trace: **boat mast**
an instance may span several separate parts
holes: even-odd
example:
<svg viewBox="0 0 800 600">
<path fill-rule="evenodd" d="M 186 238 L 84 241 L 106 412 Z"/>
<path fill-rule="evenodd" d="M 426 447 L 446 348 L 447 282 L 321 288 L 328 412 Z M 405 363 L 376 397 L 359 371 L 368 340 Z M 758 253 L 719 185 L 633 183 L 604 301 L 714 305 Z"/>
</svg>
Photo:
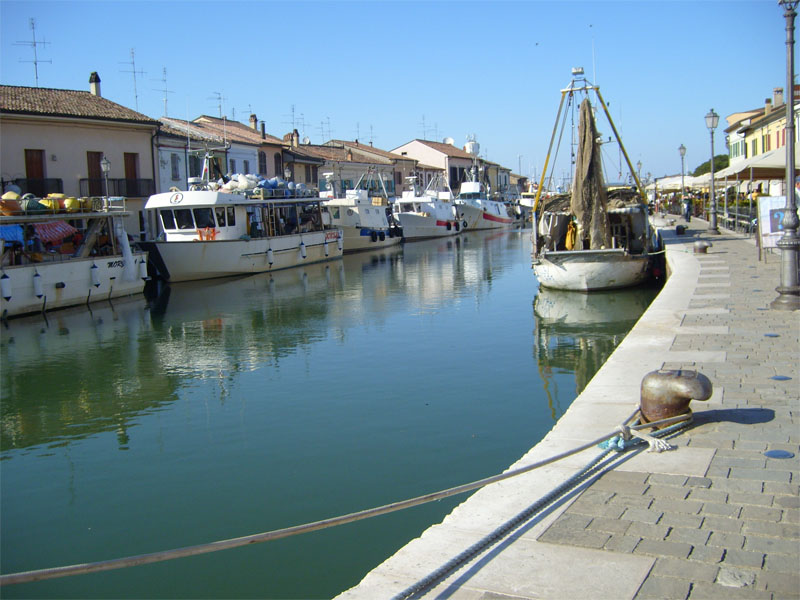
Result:
<svg viewBox="0 0 800 600">
<path fill-rule="evenodd" d="M 594 86 L 594 90 L 597 95 L 601 105 L 612 129 L 627 164 L 634 180 L 638 191 L 641 203 L 646 205 L 647 203 L 641 184 L 631 162 L 609 112 L 605 102 L 597 86 Z"/>
</svg>

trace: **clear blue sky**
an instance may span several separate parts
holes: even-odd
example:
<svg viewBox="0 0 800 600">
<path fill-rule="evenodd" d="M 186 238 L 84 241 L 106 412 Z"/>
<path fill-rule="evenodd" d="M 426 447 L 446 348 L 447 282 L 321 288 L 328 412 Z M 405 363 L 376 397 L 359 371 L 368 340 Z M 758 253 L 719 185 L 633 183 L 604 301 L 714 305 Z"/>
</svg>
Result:
<svg viewBox="0 0 800 600">
<path fill-rule="evenodd" d="M 633 162 L 642 161 L 642 172 L 657 176 L 680 173 L 679 145 L 685 144 L 687 172 L 709 158 L 711 140 L 703 118 L 712 106 L 722 118 L 715 136 L 715 154 L 725 153 L 725 116 L 762 105 L 776 87 L 786 85 L 785 18 L 776 0 L 579 2 L 389 1 L 356 2 L 342 1 L 162 2 L 150 1 L 58 2 L 0 0 L 0 83 L 35 86 L 30 18 L 35 19 L 37 40 L 48 42 L 38 48 L 40 87 L 88 90 L 89 73 L 99 72 L 104 97 L 136 109 L 131 53 L 134 49 L 139 111 L 156 118 L 164 114 L 163 72 L 166 68 L 168 116 L 191 119 L 203 114 L 219 115 L 217 93 L 223 94 L 223 115 L 245 122 L 251 111 L 266 122 L 267 132 L 280 137 L 294 125 L 315 144 L 328 138 L 372 140 L 377 147 L 392 149 L 412 139 L 452 137 L 461 146 L 474 133 L 485 158 L 529 175 L 541 172 L 562 88 L 569 84 L 571 67 L 581 66 L 600 87 Z M 605 169 L 615 175 L 619 167 L 616 154 Z"/>
</svg>

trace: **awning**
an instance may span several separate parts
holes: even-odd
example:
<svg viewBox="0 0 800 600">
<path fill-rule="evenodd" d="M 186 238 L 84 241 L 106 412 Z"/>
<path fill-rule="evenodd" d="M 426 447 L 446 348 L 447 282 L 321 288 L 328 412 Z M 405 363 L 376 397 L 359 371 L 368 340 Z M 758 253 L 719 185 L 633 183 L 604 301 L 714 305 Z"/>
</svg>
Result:
<svg viewBox="0 0 800 600">
<path fill-rule="evenodd" d="M 786 161 L 786 146 L 737 162 L 715 174 L 715 179 L 729 179 L 746 180 L 750 179 L 755 180 L 785 179 Z M 800 153 L 795 152 L 795 169 L 800 175 Z"/>
<path fill-rule="evenodd" d="M 60 242 L 65 238 L 77 232 L 77 229 L 63 221 L 55 221 L 51 222 L 34 224 L 35 231 L 44 244 L 48 242 L 55 244 Z"/>
</svg>

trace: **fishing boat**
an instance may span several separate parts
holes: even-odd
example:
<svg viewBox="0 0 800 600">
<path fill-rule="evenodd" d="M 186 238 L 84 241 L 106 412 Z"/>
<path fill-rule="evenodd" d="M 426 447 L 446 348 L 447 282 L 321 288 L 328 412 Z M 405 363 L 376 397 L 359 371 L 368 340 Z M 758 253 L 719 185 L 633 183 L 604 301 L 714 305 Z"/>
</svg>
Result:
<svg viewBox="0 0 800 600">
<path fill-rule="evenodd" d="M 401 225 L 405 240 L 412 240 L 451 236 L 458 233 L 461 229 L 461 222 L 456 216 L 452 192 L 441 174 L 437 174 L 429 183 L 424 190 L 420 190 L 417 184 L 417 178 L 412 176 L 405 178 L 411 190 L 404 190 L 400 198 L 396 198 L 393 203 L 393 216 Z"/>
<path fill-rule="evenodd" d="M 374 170 L 370 169 L 362 175 L 355 187 L 344 191 L 344 197 L 335 197 L 335 184 L 332 173 L 322 174 L 328 182 L 327 189 L 319 192 L 325 222 L 343 230 L 345 253 L 382 248 L 399 244 L 402 240 L 402 231 L 391 215 L 389 196 L 383 181 Z"/>
<path fill-rule="evenodd" d="M 659 243 L 657 234 L 650 225 L 646 197 L 618 134 L 598 87 L 586 81 L 582 68 L 575 68 L 569 86 L 563 90 L 551 141 L 534 204 L 537 219 L 532 234 L 532 267 L 540 285 L 547 288 L 585 292 L 628 287 L 642 283 L 650 276 Z M 546 186 L 547 170 L 562 113 L 571 108 L 579 110 L 578 148 L 571 194 L 555 195 L 542 200 L 542 193 Z M 609 190 L 604 181 L 599 139 L 594 117 L 594 110 L 589 97 L 591 91 L 596 95 L 598 103 L 606 116 L 630 171 L 634 186 Z M 578 108 L 578 97 L 583 98 Z"/>
<path fill-rule="evenodd" d="M 139 243 L 148 251 L 151 270 L 160 278 L 169 282 L 178 282 L 280 270 L 305 264 L 341 258 L 343 248 L 343 231 L 324 222 L 320 199 L 286 187 L 257 187 L 251 190 L 223 191 L 217 182 L 210 182 L 203 178 L 190 178 L 188 191 L 173 190 L 151 196 L 145 206 L 146 210 L 155 211 L 161 232 L 157 239 Z"/>
<path fill-rule="evenodd" d="M 463 229 L 495 229 L 511 227 L 516 218 L 511 214 L 503 201 L 490 198 L 487 190 L 482 181 L 480 181 L 479 174 L 482 170 L 478 166 L 478 155 L 480 146 L 474 139 L 470 139 L 465 146 L 466 151 L 473 156 L 473 164 L 470 170 L 470 179 L 461 183 L 458 194 L 455 200 L 456 211 Z"/>
<path fill-rule="evenodd" d="M 131 215 L 126 211 L 124 198 L 64 198 L 64 194 L 53 194 L 45 198 L 35 198 L 29 193 L 20 198 L 14 190 L 3 194 L 0 206 L 0 317 L 6 318 L 123 297 L 142 293 L 147 275 L 147 253 L 132 248 L 123 220 Z"/>
</svg>

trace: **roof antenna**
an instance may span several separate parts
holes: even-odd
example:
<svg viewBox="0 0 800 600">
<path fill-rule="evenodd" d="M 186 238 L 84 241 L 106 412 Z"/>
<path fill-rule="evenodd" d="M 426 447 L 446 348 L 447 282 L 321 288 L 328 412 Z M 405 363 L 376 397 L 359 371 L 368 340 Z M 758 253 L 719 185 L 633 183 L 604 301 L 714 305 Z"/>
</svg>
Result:
<svg viewBox="0 0 800 600">
<path fill-rule="evenodd" d="M 168 116 L 168 101 L 167 94 L 174 92 L 168 90 L 167 83 L 167 72 L 165 66 L 163 69 L 162 79 L 160 80 L 163 84 L 163 89 L 154 91 L 161 91 L 164 95 L 163 102 L 164 100 L 164 116 Z"/>
<path fill-rule="evenodd" d="M 32 42 L 27 42 L 19 41 L 14 44 L 17 45 L 26 45 L 32 47 L 34 54 L 34 61 L 26 61 L 20 60 L 20 62 L 33 62 L 35 73 L 35 84 L 37 88 L 39 87 L 38 66 L 40 62 L 52 63 L 52 60 L 39 60 L 38 58 L 37 47 L 49 44 L 49 42 L 36 40 L 35 31 L 35 19 L 30 17 L 30 27 L 32 31 Z"/>
<path fill-rule="evenodd" d="M 138 96 L 136 76 L 138 73 L 143 75 L 146 72 L 139 70 L 138 72 L 135 66 L 135 50 L 132 48 L 130 52 L 131 56 L 131 60 L 130 63 L 119 63 L 122 64 L 130 64 L 132 68 L 130 71 L 120 71 L 123 72 L 128 72 L 133 74 L 134 94 L 136 111 L 139 111 L 138 104 Z"/>
</svg>

